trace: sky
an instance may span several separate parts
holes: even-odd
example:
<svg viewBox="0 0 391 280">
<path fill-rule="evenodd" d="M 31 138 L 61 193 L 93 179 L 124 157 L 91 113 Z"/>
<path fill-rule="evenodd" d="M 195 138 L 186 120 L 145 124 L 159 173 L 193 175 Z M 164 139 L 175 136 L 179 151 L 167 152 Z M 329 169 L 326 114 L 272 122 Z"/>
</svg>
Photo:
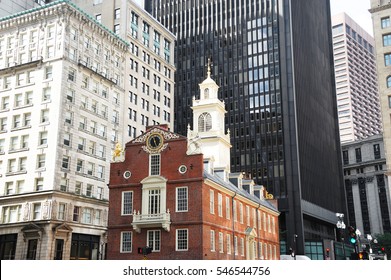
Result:
<svg viewBox="0 0 391 280">
<path fill-rule="evenodd" d="M 370 0 L 330 0 L 331 8 L 331 16 L 339 13 L 344 12 L 352 18 L 358 24 L 371 35 L 373 36 L 373 31 L 371 15 L 368 11 L 370 7 Z"/>
</svg>

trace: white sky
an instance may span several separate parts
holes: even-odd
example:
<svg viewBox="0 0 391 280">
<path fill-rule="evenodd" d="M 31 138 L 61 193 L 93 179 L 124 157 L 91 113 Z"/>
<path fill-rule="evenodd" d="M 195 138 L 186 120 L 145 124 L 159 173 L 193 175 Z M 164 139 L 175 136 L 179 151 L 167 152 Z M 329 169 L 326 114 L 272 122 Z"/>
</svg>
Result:
<svg viewBox="0 0 391 280">
<path fill-rule="evenodd" d="M 344 12 L 352 18 L 358 24 L 366 31 L 373 36 L 373 31 L 371 15 L 368 11 L 370 7 L 370 0 L 330 0 L 331 8 L 331 14 L 332 16 L 339 13 Z"/>
</svg>

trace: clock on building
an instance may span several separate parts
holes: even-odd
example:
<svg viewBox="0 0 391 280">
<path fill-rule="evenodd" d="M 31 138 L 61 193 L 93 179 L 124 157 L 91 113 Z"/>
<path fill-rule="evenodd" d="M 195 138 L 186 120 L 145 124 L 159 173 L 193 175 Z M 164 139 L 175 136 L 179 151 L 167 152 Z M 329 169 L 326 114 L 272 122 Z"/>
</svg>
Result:
<svg viewBox="0 0 391 280">
<path fill-rule="evenodd" d="M 163 143 L 163 138 L 161 134 L 157 133 L 152 133 L 147 139 L 146 143 L 148 148 L 151 150 L 157 150 L 162 147 Z"/>
</svg>

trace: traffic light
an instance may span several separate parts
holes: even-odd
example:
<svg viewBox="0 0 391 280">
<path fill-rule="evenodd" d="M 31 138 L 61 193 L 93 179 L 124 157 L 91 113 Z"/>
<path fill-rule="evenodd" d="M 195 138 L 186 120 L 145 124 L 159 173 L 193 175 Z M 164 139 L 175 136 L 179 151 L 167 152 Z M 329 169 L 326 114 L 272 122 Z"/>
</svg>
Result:
<svg viewBox="0 0 391 280">
<path fill-rule="evenodd" d="M 355 230 L 355 228 L 351 226 L 348 227 L 349 236 L 349 240 L 351 244 L 356 244 L 357 240 L 357 236 Z"/>
<path fill-rule="evenodd" d="M 153 252 L 152 251 L 153 249 L 147 246 L 148 247 L 138 247 L 138 254 L 143 254 L 144 256 L 149 254 Z"/>
<path fill-rule="evenodd" d="M 328 248 L 326 248 L 326 258 L 328 259 L 330 256 L 330 249 Z"/>
<path fill-rule="evenodd" d="M 358 254 L 358 259 L 361 260 L 363 259 L 363 254 L 364 253 L 360 252 Z"/>
</svg>

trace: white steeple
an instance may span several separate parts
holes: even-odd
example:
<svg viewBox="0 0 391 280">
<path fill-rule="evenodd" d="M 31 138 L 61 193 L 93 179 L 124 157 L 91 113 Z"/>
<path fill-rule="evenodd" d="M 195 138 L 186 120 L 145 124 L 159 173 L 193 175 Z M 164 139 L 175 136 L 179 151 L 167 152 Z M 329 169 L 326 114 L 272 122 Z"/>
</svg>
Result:
<svg viewBox="0 0 391 280">
<path fill-rule="evenodd" d="M 199 85 L 200 89 L 200 100 L 193 99 L 193 104 L 192 108 L 193 112 L 193 130 L 188 129 L 189 148 L 188 153 L 191 153 L 190 149 L 194 150 L 195 146 L 197 146 L 199 151 L 203 153 L 205 161 L 212 160 L 214 170 L 225 173 L 224 179 L 230 171 L 230 148 L 231 148 L 229 132 L 225 134 L 225 116 L 226 112 L 224 103 L 218 99 L 218 91 L 219 87 L 211 77 L 211 68 L 210 59 L 208 59 L 207 72 L 207 78 Z"/>
</svg>

